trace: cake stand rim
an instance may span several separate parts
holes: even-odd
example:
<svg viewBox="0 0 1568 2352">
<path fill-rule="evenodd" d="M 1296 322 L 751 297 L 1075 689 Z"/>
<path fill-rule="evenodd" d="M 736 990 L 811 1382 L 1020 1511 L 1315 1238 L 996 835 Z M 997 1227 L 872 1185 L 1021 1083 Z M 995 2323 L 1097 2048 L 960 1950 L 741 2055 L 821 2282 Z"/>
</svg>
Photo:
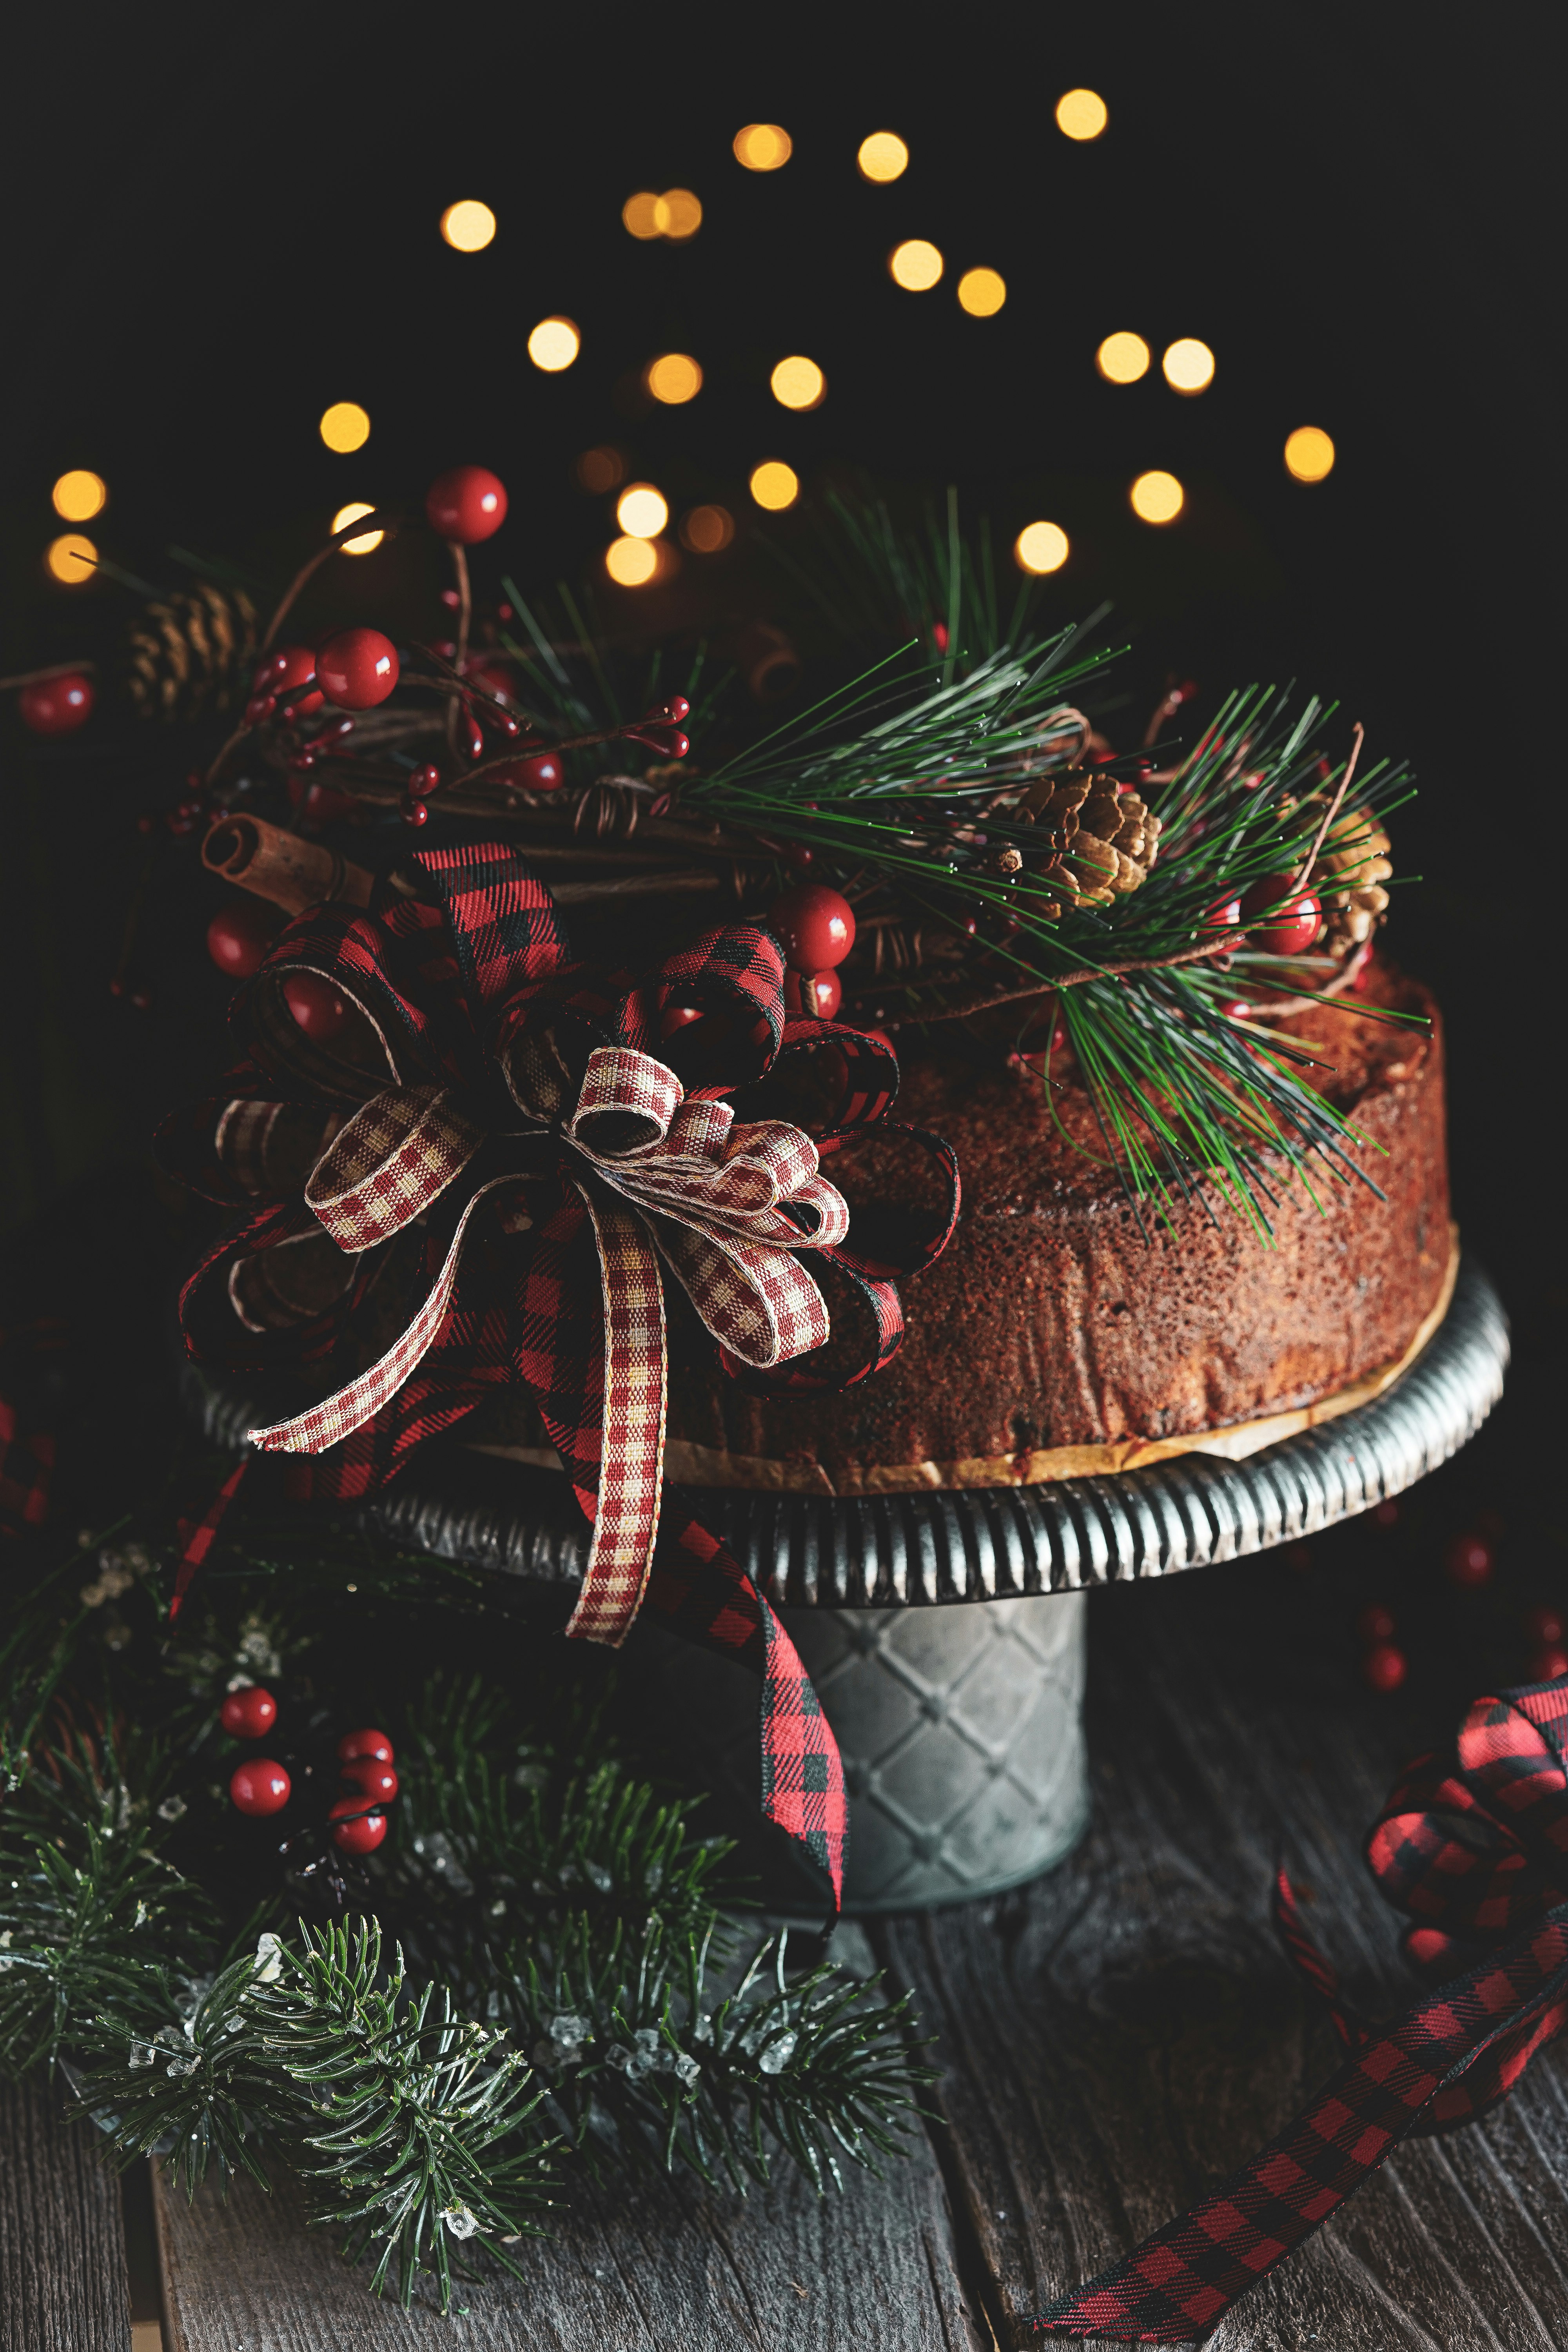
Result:
<svg viewBox="0 0 1568 2352">
<path fill-rule="evenodd" d="M 1160 1576 L 1251 1555 L 1305 1538 L 1407 1489 L 1468 1443 L 1500 1399 L 1510 1357 L 1509 1321 L 1494 1286 L 1471 1253 L 1463 1250 L 1449 1308 L 1425 1349 L 1390 1387 L 1368 1403 L 1238 1461 L 1192 1453 L 1133 1470 L 1017 1487 L 942 1489 L 850 1496 L 696 1487 L 703 1516 L 775 1603 L 787 1608 L 895 1608 L 1035 1597 Z M 561 1474 L 504 1465 L 522 1492 L 515 1499 L 472 1496 L 475 1457 L 447 1453 L 437 1472 L 413 1474 L 383 1495 L 331 1517 L 428 1556 L 487 1569 L 561 1597 L 581 1583 L 589 1536 Z M 187 1363 L 181 1370 L 182 1402 L 210 1440 L 234 1445 L 255 1417 L 247 1399 Z"/>
</svg>

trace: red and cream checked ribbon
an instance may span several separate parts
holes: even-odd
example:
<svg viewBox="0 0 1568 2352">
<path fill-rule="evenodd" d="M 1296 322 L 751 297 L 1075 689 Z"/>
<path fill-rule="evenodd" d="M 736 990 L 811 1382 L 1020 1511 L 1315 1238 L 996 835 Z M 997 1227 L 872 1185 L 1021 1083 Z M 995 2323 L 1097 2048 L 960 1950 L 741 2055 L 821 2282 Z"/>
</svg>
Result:
<svg viewBox="0 0 1568 2352">
<path fill-rule="evenodd" d="M 604 1290 L 605 1378 L 600 1476 L 589 1562 L 569 1633 L 616 1645 L 625 1636 L 643 1596 L 659 1526 L 668 1381 L 661 1255 L 716 1339 L 746 1365 L 766 1370 L 822 1346 L 831 1334 L 826 1302 L 795 1253 L 836 1247 L 848 1234 L 848 1205 L 819 1171 L 816 1146 L 804 1131 L 779 1120 L 738 1124 L 728 1103 L 688 1099 L 675 1073 L 649 1055 L 626 1047 L 594 1049 L 574 1108 L 560 1140 L 598 1183 L 574 1182 L 594 1224 Z M 457 1108 L 449 1089 L 432 1085 L 383 1093 L 343 1126 L 314 1167 L 304 1198 L 325 1232 L 351 1255 L 385 1241 L 426 1211 L 471 1162 L 485 1132 Z M 447 1312 L 468 1223 L 485 1194 L 524 1181 L 511 1173 L 479 1185 L 464 1208 L 437 1282 L 411 1323 L 384 1356 L 331 1396 L 291 1419 L 247 1433 L 262 1450 L 317 1454 L 348 1436 L 388 1403 L 432 1347 Z"/>
</svg>

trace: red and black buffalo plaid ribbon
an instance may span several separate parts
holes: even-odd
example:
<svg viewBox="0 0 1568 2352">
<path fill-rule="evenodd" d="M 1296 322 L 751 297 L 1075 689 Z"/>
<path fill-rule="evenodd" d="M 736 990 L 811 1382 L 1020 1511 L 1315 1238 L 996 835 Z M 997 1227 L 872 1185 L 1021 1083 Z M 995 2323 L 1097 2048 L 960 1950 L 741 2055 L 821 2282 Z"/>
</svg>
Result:
<svg viewBox="0 0 1568 2352">
<path fill-rule="evenodd" d="M 780 947 L 753 924 L 714 929 L 642 978 L 572 962 L 549 890 L 509 846 L 485 842 L 415 856 L 416 894 L 382 885 L 370 908 L 319 908 L 291 923 L 236 1002 L 241 1058 L 212 1096 L 163 1130 L 164 1153 L 190 1184 L 241 1212 L 185 1284 L 180 1312 L 190 1352 L 243 1373 L 289 1366 L 326 1392 L 251 1440 L 285 1459 L 285 1491 L 298 1499 L 356 1500 L 387 1484 L 425 1441 L 450 1430 L 498 1390 L 521 1387 L 531 1399 L 595 1533 L 573 1635 L 617 1643 L 644 1600 L 681 1632 L 752 1664 L 763 1678 L 764 1809 L 840 1884 L 846 1814 L 837 1748 L 786 1633 L 737 1562 L 701 1525 L 689 1498 L 663 1490 L 666 1272 L 693 1303 L 731 1374 L 761 1387 L 845 1387 L 885 1364 L 903 1337 L 896 1276 L 931 1262 L 957 1216 L 957 1168 L 942 1140 L 905 1129 L 942 1169 L 946 1200 L 925 1243 L 894 1261 L 851 1246 L 847 1203 L 819 1171 L 819 1150 L 886 1117 L 898 1087 L 897 1059 L 883 1041 L 833 1023 L 785 1018 Z M 361 1017 L 334 1040 L 309 1037 L 290 1013 L 285 988 L 306 972 L 331 982 Z M 850 1323 L 858 1299 L 867 1330 L 847 1370 L 822 1368 L 830 1317 L 810 1267 L 832 1268 Z M 188 1541 L 184 1581 L 206 1553 L 237 1475 Z"/>
<path fill-rule="evenodd" d="M 1411 1917 L 1405 1948 L 1417 1968 L 1450 1971 L 1438 1988 L 1390 2024 L 1372 2026 L 1342 2002 L 1334 1971 L 1308 1937 L 1284 1873 L 1276 1885 L 1276 1921 L 1288 1951 L 1324 2000 L 1350 2055 L 1327 2085 L 1289 2126 L 1203 2201 L 1089 2284 L 1052 2304 L 1033 2323 L 1038 2336 L 1180 2345 L 1207 2336 L 1240 2296 L 1329 2218 L 1403 2140 L 1461 2126 L 1506 2098 L 1533 2055 L 1568 2024 L 1568 1678 L 1478 1699 L 1458 1732 L 1457 1770 L 1434 1755 L 1416 1759 L 1398 1781 L 1367 1842 L 1367 1861 L 1386 1896 Z"/>
</svg>

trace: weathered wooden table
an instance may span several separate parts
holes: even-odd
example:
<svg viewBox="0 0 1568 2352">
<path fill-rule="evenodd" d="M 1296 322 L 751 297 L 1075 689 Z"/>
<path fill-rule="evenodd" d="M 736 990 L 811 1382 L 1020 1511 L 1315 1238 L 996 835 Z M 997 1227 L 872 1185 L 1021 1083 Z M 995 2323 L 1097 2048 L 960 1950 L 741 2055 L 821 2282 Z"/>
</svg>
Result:
<svg viewBox="0 0 1568 2352">
<path fill-rule="evenodd" d="M 1254 2149 L 1332 2068 L 1335 2046 L 1276 1948 L 1267 1919 L 1268 1881 L 1280 1851 L 1311 1894 L 1311 1918 L 1362 2005 L 1387 2009 L 1410 1996 L 1393 1920 L 1361 1866 L 1359 1843 L 1396 1766 L 1414 1750 L 1450 1738 L 1466 1698 L 1521 1674 L 1518 1604 L 1447 1590 L 1435 1566 L 1457 1465 L 1419 1489 L 1392 1536 L 1362 1521 L 1317 1540 L 1306 1572 L 1279 1554 L 1093 1598 L 1089 1719 L 1097 1795 L 1091 1833 L 1067 1866 L 1027 1888 L 970 1907 L 880 1921 L 846 1939 L 913 1993 L 942 2072 L 934 2121 L 905 2162 L 820 2205 L 789 2172 L 745 2202 L 662 2179 L 625 2193 L 586 2192 L 526 2255 L 526 2284 L 474 2285 L 452 2320 L 375 2304 L 282 2193 L 184 2202 L 156 2189 L 167 2352 L 366 2352 L 427 2340 L 481 2352 L 836 2351 L 1011 2346 L 1037 2304 L 1113 2257 Z M 1241 2305 L 1213 2342 L 1229 2352 L 1321 2346 L 1328 2352 L 1502 2352 L 1568 2346 L 1568 2055 L 1550 2051 L 1491 2119 L 1400 2153 L 1337 2221 Z M 82 2133 L 59 2125 L 47 2093 L 6 2096 L 0 2174 L 0 2352 L 126 2352 L 132 2342 L 120 2197 Z M 1393 1601 L 1413 1658 L 1409 1685 L 1392 1701 L 1360 1689 L 1353 1616 L 1371 1597 Z"/>
</svg>

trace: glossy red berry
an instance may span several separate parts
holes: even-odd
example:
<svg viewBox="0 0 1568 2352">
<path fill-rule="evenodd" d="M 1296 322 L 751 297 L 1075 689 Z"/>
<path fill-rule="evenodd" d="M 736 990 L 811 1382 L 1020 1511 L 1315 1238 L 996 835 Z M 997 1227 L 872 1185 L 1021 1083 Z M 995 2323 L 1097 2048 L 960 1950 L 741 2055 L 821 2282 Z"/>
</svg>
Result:
<svg viewBox="0 0 1568 2352">
<path fill-rule="evenodd" d="M 364 1799 L 388 1803 L 397 1796 L 399 1789 L 398 1777 L 393 1765 L 372 1758 L 357 1758 L 341 1766 L 342 1778 Z"/>
<path fill-rule="evenodd" d="M 278 1762 L 266 1759 L 239 1764 L 230 1778 L 229 1790 L 231 1800 L 239 1811 L 249 1816 L 266 1816 L 277 1813 L 289 1802 L 291 1788 L 289 1775 Z"/>
<path fill-rule="evenodd" d="M 1406 1678 L 1408 1666 L 1405 1654 L 1391 1642 L 1384 1641 L 1374 1644 L 1366 1652 L 1362 1664 L 1362 1677 L 1373 1691 L 1387 1693 L 1399 1689 Z"/>
<path fill-rule="evenodd" d="M 837 1014 L 842 1000 L 842 986 L 836 971 L 828 970 L 809 975 L 792 971 L 785 972 L 784 991 L 785 1006 L 792 1013 L 830 1021 Z"/>
<path fill-rule="evenodd" d="M 1526 1630 L 1542 1647 L 1552 1647 L 1561 1644 L 1564 1640 L 1565 1625 L 1563 1612 L 1554 1605 L 1542 1603 L 1533 1606 L 1524 1613 L 1523 1622 Z"/>
<path fill-rule="evenodd" d="M 407 785 L 409 793 L 418 797 L 425 797 L 436 792 L 439 787 L 441 781 L 440 769 L 433 762 L 426 762 L 416 768 L 409 776 Z"/>
<path fill-rule="evenodd" d="M 1392 1611 L 1384 1603 L 1374 1602 L 1363 1609 L 1356 1621 L 1358 1633 L 1364 1642 L 1373 1643 L 1390 1641 L 1395 1630 L 1395 1621 Z"/>
<path fill-rule="evenodd" d="M 469 664 L 465 676 L 482 693 L 506 702 L 515 701 L 517 698 L 517 681 L 510 668 L 498 661 L 483 659 Z"/>
<path fill-rule="evenodd" d="M 784 945 L 789 966 L 800 972 L 816 972 L 838 967 L 852 950 L 856 935 L 856 918 L 847 901 L 837 891 L 822 884 L 800 884 L 784 892 L 774 903 L 767 920 Z"/>
<path fill-rule="evenodd" d="M 316 678 L 317 656 L 311 647 L 295 643 L 276 647 L 257 670 L 254 688 L 258 697 L 270 696 L 280 701 L 288 701 L 295 715 L 310 714 L 323 707 L 323 696 L 315 689 L 300 697 L 296 691 Z"/>
<path fill-rule="evenodd" d="M 328 640 L 316 657 L 316 674 L 325 693 L 333 703 L 346 709 L 364 709 L 382 704 L 395 688 L 400 675 L 397 653 L 390 639 L 378 631 L 357 626 L 339 632 Z"/>
<path fill-rule="evenodd" d="M 402 805 L 401 814 L 403 822 L 412 827 L 416 828 L 422 827 L 428 822 L 430 812 L 427 804 L 423 800 L 408 800 Z"/>
<path fill-rule="evenodd" d="M 395 1761 L 394 1746 L 384 1732 L 374 1728 L 363 1728 L 349 1733 L 340 1739 L 336 1751 L 339 1762 L 347 1763 L 362 1758 L 390 1764 Z"/>
<path fill-rule="evenodd" d="M 348 1024 L 353 1009 L 345 996 L 321 975 L 309 971 L 289 973 L 282 982 L 283 996 L 293 1019 L 307 1036 L 318 1042 L 326 1042 L 339 1035 Z"/>
<path fill-rule="evenodd" d="M 258 969 L 280 926 L 277 910 L 265 902 L 252 898 L 221 908 L 212 919 L 206 931 L 206 949 L 216 967 L 234 980 L 249 977 Z"/>
<path fill-rule="evenodd" d="M 1530 1679 L 1534 1682 L 1545 1682 L 1556 1680 L 1568 1674 L 1568 1652 L 1559 1643 L 1541 1645 L 1532 1654 L 1529 1669 Z"/>
<path fill-rule="evenodd" d="M 21 719 L 30 730 L 43 736 L 60 736 L 73 731 L 84 724 L 94 708 L 94 689 L 88 677 L 75 672 L 30 684 L 21 689 L 18 699 Z"/>
<path fill-rule="evenodd" d="M 341 1850 L 354 1854 L 363 1854 L 374 1851 L 385 1839 L 388 1825 L 385 1815 L 378 1812 L 364 1813 L 363 1808 L 366 1801 L 362 1795 L 337 1800 L 331 1807 L 329 1817 L 335 1825 L 331 1832 L 333 1842 Z"/>
<path fill-rule="evenodd" d="M 260 1686 L 247 1686 L 228 1693 L 223 1702 L 219 1716 L 223 1730 L 232 1738 L 256 1740 L 265 1736 L 276 1722 L 279 1711 L 276 1701 L 268 1691 Z"/>
<path fill-rule="evenodd" d="M 1304 954 L 1312 945 L 1321 927 L 1321 909 L 1318 898 L 1311 891 L 1297 892 L 1290 875 L 1278 875 L 1263 877 L 1250 886 L 1240 900 L 1241 918 L 1251 927 L 1252 945 L 1261 952 L 1283 956 Z"/>
<path fill-rule="evenodd" d="M 1203 927 L 1225 931 L 1237 929 L 1240 925 L 1242 902 L 1239 897 L 1231 897 L 1215 903 L 1203 918 Z"/>
<path fill-rule="evenodd" d="M 439 475 L 427 492 L 426 506 L 430 525 L 446 539 L 469 545 L 489 539 L 504 522 L 508 508 L 507 493 L 497 475 L 477 465 L 454 467 Z"/>
<path fill-rule="evenodd" d="M 1495 1557 L 1491 1547 L 1479 1535 L 1467 1531 L 1454 1538 L 1448 1546 L 1445 1557 L 1445 1570 L 1451 1581 L 1462 1588 L 1473 1589 L 1488 1584 L 1495 1571 Z"/>
<path fill-rule="evenodd" d="M 495 780 L 510 787 L 542 792 L 552 792 L 560 789 L 565 782 L 564 767 L 561 759 L 552 752 L 544 752 L 510 762 L 490 772 Z"/>
</svg>

